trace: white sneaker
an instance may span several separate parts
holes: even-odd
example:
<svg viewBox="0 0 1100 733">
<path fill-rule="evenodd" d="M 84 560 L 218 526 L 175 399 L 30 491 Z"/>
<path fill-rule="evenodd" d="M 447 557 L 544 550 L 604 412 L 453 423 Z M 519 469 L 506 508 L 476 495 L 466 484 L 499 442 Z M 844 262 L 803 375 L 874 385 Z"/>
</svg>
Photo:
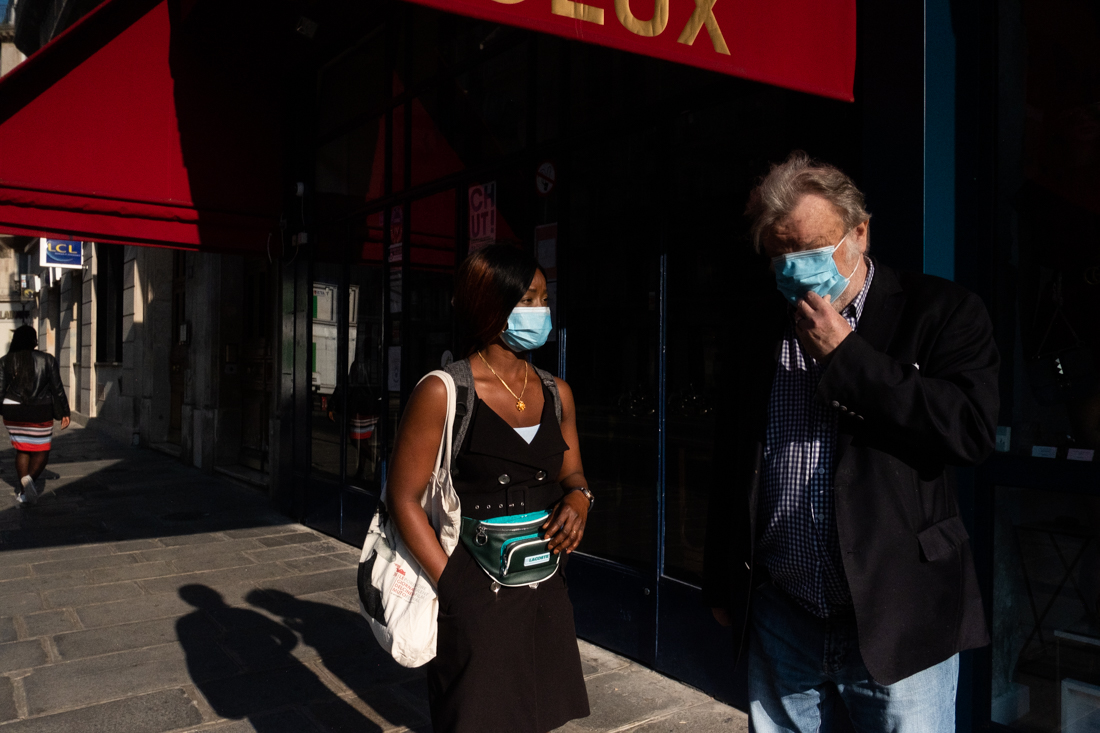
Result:
<svg viewBox="0 0 1100 733">
<path fill-rule="evenodd" d="M 37 503 L 38 497 L 38 492 L 32 478 L 29 475 L 24 477 L 20 480 L 24 490 L 23 495 L 25 503 L 33 504 Z"/>
<path fill-rule="evenodd" d="M 18 495 L 17 493 L 17 502 L 21 504 L 27 503 L 28 501 L 24 495 L 23 493 L 19 493 Z"/>
</svg>

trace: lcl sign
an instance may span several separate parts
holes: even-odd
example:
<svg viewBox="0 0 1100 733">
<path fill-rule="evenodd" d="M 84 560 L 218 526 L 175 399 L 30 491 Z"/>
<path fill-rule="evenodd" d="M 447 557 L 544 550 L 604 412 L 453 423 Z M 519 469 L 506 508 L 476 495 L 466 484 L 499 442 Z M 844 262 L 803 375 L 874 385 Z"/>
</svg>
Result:
<svg viewBox="0 0 1100 733">
<path fill-rule="evenodd" d="M 411 0 L 441 10 L 602 45 L 843 100 L 852 100 L 856 44 L 856 0 Z"/>
</svg>

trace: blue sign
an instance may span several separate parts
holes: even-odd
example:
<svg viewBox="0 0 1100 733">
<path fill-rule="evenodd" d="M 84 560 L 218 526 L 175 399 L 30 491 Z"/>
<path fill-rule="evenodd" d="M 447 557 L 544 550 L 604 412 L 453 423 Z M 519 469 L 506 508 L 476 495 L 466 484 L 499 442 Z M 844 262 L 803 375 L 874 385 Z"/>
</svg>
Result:
<svg viewBox="0 0 1100 733">
<path fill-rule="evenodd" d="M 40 262 L 41 266 L 69 268 L 79 268 L 83 267 L 82 250 L 82 242 L 75 240 L 45 239 Z"/>
</svg>

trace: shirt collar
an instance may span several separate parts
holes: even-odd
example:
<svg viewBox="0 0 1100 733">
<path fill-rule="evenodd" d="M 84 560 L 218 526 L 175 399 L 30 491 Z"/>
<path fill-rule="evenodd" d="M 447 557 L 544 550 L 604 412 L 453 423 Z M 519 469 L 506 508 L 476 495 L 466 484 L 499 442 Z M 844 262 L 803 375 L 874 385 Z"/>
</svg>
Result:
<svg viewBox="0 0 1100 733">
<path fill-rule="evenodd" d="M 864 285 L 853 301 L 844 310 L 841 314 L 847 317 L 854 317 L 857 324 L 861 316 L 867 295 L 869 291 L 875 270 L 873 261 L 870 257 L 865 257 L 868 266 L 868 270 Z"/>
</svg>

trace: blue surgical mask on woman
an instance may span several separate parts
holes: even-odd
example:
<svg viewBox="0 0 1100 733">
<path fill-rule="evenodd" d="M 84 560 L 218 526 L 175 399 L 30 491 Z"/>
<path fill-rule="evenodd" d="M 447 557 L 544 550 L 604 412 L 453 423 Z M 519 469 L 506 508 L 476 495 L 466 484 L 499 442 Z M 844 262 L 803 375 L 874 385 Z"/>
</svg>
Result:
<svg viewBox="0 0 1100 733">
<path fill-rule="evenodd" d="M 785 298 L 794 305 L 808 292 L 814 292 L 823 298 L 829 296 L 833 303 L 845 291 L 856 268 L 846 277 L 841 275 L 833 258 L 833 253 L 843 245 L 847 238 L 846 236 L 835 246 L 783 254 L 772 259 L 778 288 Z"/>
<path fill-rule="evenodd" d="M 550 309 L 546 307 L 516 307 L 509 316 L 505 330 L 501 334 L 502 341 L 512 350 L 516 352 L 523 352 L 539 348 L 545 344 L 552 327 Z"/>
</svg>

